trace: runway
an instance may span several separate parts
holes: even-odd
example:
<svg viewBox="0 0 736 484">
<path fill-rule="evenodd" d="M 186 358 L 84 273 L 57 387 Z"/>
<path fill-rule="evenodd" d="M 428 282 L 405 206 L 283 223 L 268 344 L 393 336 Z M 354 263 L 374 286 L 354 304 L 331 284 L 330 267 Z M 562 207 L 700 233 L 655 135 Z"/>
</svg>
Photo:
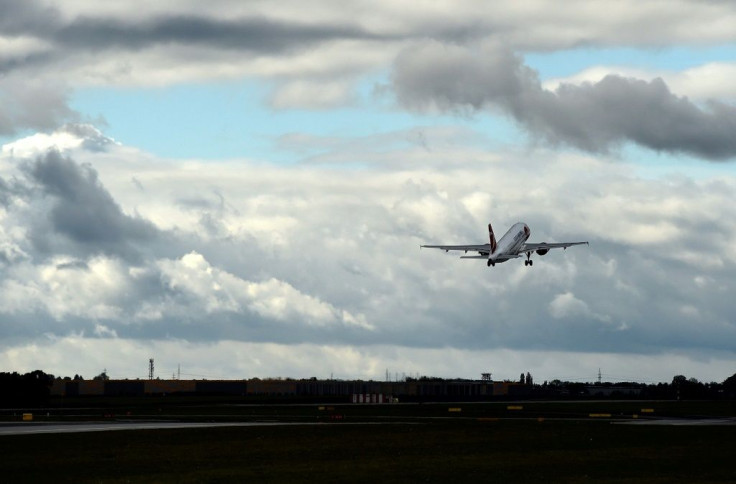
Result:
<svg viewBox="0 0 736 484">
<path fill-rule="evenodd" d="M 189 429 L 196 428 L 241 427 L 283 426 L 296 425 L 324 425 L 323 423 L 311 422 L 306 423 L 292 422 L 222 422 L 218 423 L 210 422 L 177 422 L 161 421 L 159 422 L 144 422 L 66 423 L 62 424 L 54 423 L 16 423 L 0 425 L 0 436 L 46 434 L 95 432 L 129 430 Z"/>
<path fill-rule="evenodd" d="M 326 422 L 288 422 L 270 421 L 248 422 L 186 422 L 164 421 L 119 421 L 113 422 L 46 423 L 28 422 L 6 423 L 0 424 L 0 436 L 34 435 L 42 434 L 77 433 L 115 431 L 134 430 L 188 429 L 199 428 L 248 427 L 302 426 L 331 425 Z M 736 426 L 736 418 L 662 418 L 658 419 L 634 420 L 617 420 L 610 423 L 619 425 L 656 426 Z M 352 422 L 348 425 L 380 425 L 388 422 Z M 554 419 L 559 420 L 578 420 L 583 421 L 588 419 Z M 508 419 L 519 421 L 529 419 Z M 409 422 L 389 422 L 394 424 Z M 344 421 L 341 425 L 346 425 Z"/>
<path fill-rule="evenodd" d="M 736 418 L 658 418 L 660 419 L 621 421 L 615 422 L 616 424 L 631 425 L 658 426 L 732 426 L 736 425 Z"/>
</svg>

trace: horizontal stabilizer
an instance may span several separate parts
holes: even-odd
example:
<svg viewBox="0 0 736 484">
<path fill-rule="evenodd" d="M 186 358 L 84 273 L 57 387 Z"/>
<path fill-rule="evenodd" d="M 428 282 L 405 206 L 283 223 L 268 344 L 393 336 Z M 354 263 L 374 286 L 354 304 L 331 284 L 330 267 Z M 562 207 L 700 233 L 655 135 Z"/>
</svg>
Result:
<svg viewBox="0 0 736 484">
<path fill-rule="evenodd" d="M 505 261 L 511 259 L 522 257 L 521 255 L 512 255 L 501 255 L 493 258 L 494 261 L 499 262 Z M 461 259 L 481 259 L 485 260 L 489 259 L 489 255 L 476 255 L 474 256 L 460 256 Z"/>
<path fill-rule="evenodd" d="M 509 254 L 504 254 L 506 255 L 501 255 L 493 259 L 498 262 L 499 262 L 522 257 L 522 255 L 516 254 L 517 255 Z"/>
</svg>

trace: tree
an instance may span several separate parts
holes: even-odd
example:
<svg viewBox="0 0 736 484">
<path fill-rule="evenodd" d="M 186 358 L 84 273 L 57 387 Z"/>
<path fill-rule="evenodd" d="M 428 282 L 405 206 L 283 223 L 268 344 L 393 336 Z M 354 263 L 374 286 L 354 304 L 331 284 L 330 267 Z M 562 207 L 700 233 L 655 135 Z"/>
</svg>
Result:
<svg viewBox="0 0 736 484">
<path fill-rule="evenodd" d="M 520 380 L 518 381 L 522 384 L 525 384 L 525 376 L 523 372 L 522 372 L 520 376 Z"/>
<path fill-rule="evenodd" d="M 16 372 L 12 373 L 0 373 L 0 405 L 11 407 L 20 406 L 39 406 L 43 405 L 47 402 L 50 392 L 50 388 L 53 382 L 53 375 L 48 375 L 39 370 L 21 375 Z"/>
<path fill-rule="evenodd" d="M 736 397 L 736 374 L 735 374 L 725 380 L 722 385 L 724 392 L 727 397 Z"/>
<path fill-rule="evenodd" d="M 526 384 L 529 385 L 533 385 L 533 379 L 531 374 L 529 373 L 531 372 L 527 372 L 526 377 Z"/>
<path fill-rule="evenodd" d="M 93 378 L 93 380 L 100 380 L 105 381 L 109 380 L 109 376 L 107 374 L 105 369 L 103 372 Z"/>
</svg>

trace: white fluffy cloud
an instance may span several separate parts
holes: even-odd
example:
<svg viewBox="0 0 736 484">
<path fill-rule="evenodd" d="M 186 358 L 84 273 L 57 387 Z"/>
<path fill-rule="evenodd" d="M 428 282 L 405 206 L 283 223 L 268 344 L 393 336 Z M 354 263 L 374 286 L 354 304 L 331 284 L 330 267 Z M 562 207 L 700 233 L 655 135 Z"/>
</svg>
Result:
<svg viewBox="0 0 736 484">
<path fill-rule="evenodd" d="M 189 310 L 196 312 L 198 308 L 209 314 L 217 312 L 252 312 L 267 319 L 279 321 L 295 321 L 302 324 L 318 326 L 329 326 L 337 324 L 355 325 L 368 329 L 372 329 L 362 315 L 354 316 L 347 311 L 338 309 L 311 296 L 303 294 L 288 283 L 272 278 L 262 282 L 252 282 L 243 280 L 223 270 L 212 267 L 202 255 L 195 252 L 190 252 L 177 261 L 165 260 L 157 262 L 163 284 L 173 292 L 183 292 Z"/>
</svg>

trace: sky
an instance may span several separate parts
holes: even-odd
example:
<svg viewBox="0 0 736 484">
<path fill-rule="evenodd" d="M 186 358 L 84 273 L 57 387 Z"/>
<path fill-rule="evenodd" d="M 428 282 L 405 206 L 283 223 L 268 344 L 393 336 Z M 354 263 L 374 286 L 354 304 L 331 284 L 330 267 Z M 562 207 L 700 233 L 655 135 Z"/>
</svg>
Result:
<svg viewBox="0 0 736 484">
<path fill-rule="evenodd" d="M 210 378 L 294 377 L 392 379 L 414 376 L 513 379 L 529 371 L 536 380 L 595 381 L 599 370 L 606 381 L 669 382 L 675 374 L 718 383 L 736 372 L 736 208 L 736 84 L 736 6 L 726 1 L 517 2 L 441 1 L 401 3 L 385 1 L 209 1 L 0 1 L 0 367 L 4 372 L 42 370 L 56 375 L 93 377 L 105 370 L 112 378 L 144 378 L 154 357 L 157 377 Z M 591 244 L 536 257 L 533 268 L 514 260 L 492 267 L 419 245 L 486 243 L 489 220 L 498 235 L 518 220 L 531 226 L 530 242 L 587 241 Z"/>
</svg>

